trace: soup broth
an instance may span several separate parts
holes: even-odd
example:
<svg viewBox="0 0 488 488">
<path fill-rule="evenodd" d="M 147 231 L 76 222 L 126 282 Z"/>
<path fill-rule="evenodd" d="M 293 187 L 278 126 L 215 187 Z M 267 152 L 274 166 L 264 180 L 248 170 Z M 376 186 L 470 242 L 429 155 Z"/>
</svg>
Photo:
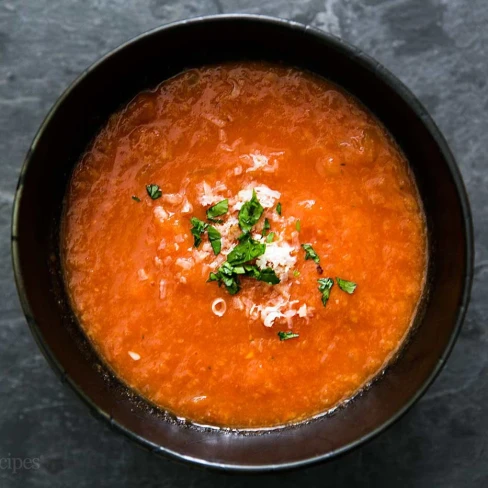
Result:
<svg viewBox="0 0 488 488">
<path fill-rule="evenodd" d="M 328 81 L 297 69 L 258 63 L 238 63 L 190 70 L 162 83 L 157 89 L 139 94 L 128 106 L 110 118 L 75 169 L 67 197 L 62 242 L 65 279 L 79 322 L 103 358 L 123 381 L 155 404 L 201 424 L 234 427 L 268 427 L 299 421 L 330 409 L 349 398 L 383 369 L 406 337 L 423 290 L 427 257 L 424 218 L 416 187 L 404 156 L 379 121 L 352 96 Z"/>
</svg>

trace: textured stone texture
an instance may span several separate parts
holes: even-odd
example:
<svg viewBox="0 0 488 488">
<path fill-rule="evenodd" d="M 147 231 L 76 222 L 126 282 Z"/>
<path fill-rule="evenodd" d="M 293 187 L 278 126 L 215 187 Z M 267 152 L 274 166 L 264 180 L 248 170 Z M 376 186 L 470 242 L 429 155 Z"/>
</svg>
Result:
<svg viewBox="0 0 488 488">
<path fill-rule="evenodd" d="M 209 486 L 240 487 L 250 484 L 269 486 L 328 486 L 475 487 L 488 486 L 488 414 L 487 355 L 488 283 L 488 159 L 488 86 L 488 10 L 486 0 L 269 0 L 53 0 L 1 0 L 0 5 L 0 273 L 0 457 L 41 457 L 41 469 L 16 472 L 0 468 L 0 487 L 113 486 Z M 476 269 L 472 301 L 465 325 L 450 360 L 428 394 L 394 427 L 364 447 L 328 464 L 292 473 L 262 477 L 232 476 L 204 471 L 162 460 L 142 451 L 89 416 L 84 406 L 57 381 L 34 343 L 20 311 L 11 270 L 9 244 L 11 206 L 20 164 L 41 120 L 60 93 L 84 68 L 121 42 L 158 25 L 183 18 L 218 12 L 264 13 L 312 24 L 354 43 L 384 64 L 411 88 L 429 110 L 447 138 L 457 158 L 469 192 L 474 215 L 476 239 Z"/>
</svg>

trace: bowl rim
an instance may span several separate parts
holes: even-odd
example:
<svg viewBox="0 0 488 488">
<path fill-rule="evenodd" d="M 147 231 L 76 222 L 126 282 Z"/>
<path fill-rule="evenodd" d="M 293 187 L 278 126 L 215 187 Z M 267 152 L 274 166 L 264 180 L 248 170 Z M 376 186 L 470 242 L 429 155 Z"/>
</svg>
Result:
<svg viewBox="0 0 488 488">
<path fill-rule="evenodd" d="M 124 42 L 98 59 L 76 77 L 60 95 L 43 120 L 26 154 L 19 176 L 12 209 L 11 242 L 11 253 L 15 282 L 23 312 L 36 343 L 54 372 L 75 392 L 98 418 L 103 418 L 116 430 L 143 447 L 159 455 L 163 454 L 179 461 L 186 461 L 203 467 L 236 472 L 264 472 L 295 469 L 328 460 L 346 453 L 371 440 L 384 431 L 397 421 L 421 398 L 440 372 L 451 352 L 458 336 L 468 308 L 473 278 L 474 254 L 474 238 L 472 217 L 467 192 L 457 163 L 444 137 L 434 121 L 422 104 L 406 85 L 381 64 L 355 46 L 334 35 L 308 25 L 267 15 L 233 13 L 201 16 L 168 23 L 146 31 Z M 459 198 L 464 224 L 464 236 L 466 240 L 465 274 L 463 280 L 462 296 L 455 319 L 455 324 L 448 343 L 437 363 L 427 378 L 412 397 L 393 416 L 370 432 L 333 451 L 297 461 L 255 466 L 244 464 L 233 464 L 210 461 L 206 459 L 192 457 L 151 442 L 115 421 L 110 414 L 98 406 L 76 383 L 65 371 L 46 342 L 36 322 L 28 301 L 21 269 L 17 232 L 19 224 L 19 211 L 23 194 L 22 182 L 32 160 L 39 141 L 53 117 L 70 93 L 92 72 L 114 55 L 124 50 L 129 46 L 163 31 L 210 22 L 227 22 L 236 20 L 275 25 L 288 29 L 302 30 L 303 34 L 312 36 L 331 45 L 340 52 L 374 73 L 380 80 L 394 90 L 421 121 L 436 143 L 447 165 Z"/>
</svg>

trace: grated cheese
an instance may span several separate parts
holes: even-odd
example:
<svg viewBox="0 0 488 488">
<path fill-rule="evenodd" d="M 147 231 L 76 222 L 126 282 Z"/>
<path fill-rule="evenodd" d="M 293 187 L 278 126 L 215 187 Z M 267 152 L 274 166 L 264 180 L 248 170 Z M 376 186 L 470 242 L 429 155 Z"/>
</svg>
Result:
<svg viewBox="0 0 488 488">
<path fill-rule="evenodd" d="M 132 351 L 128 351 L 129 356 L 135 361 L 137 361 L 141 359 L 141 356 L 137 353 Z"/>
<path fill-rule="evenodd" d="M 194 262 L 192 258 L 177 258 L 175 262 L 176 265 L 186 270 L 188 270 L 192 268 L 194 264 Z"/>
<path fill-rule="evenodd" d="M 183 202 L 183 197 L 184 196 L 179 193 L 176 194 L 163 194 L 162 197 L 163 201 L 172 205 L 177 205 Z"/>
<path fill-rule="evenodd" d="M 143 268 L 142 268 L 138 270 L 138 277 L 140 281 L 144 281 L 148 279 L 148 276 Z"/>
<path fill-rule="evenodd" d="M 163 222 L 168 219 L 169 215 L 164 209 L 163 207 L 158 205 L 159 206 L 154 207 L 154 211 L 153 211 L 156 218 L 161 222 Z"/>
<path fill-rule="evenodd" d="M 186 199 L 185 199 L 182 206 L 181 211 L 182 214 L 188 214 L 192 212 L 193 212 L 193 207 L 190 202 Z"/>
<path fill-rule="evenodd" d="M 167 289 L 167 285 L 165 280 L 160 280 L 159 287 L 159 293 L 160 299 L 164 299 L 166 295 Z"/>
<path fill-rule="evenodd" d="M 245 202 L 251 200 L 252 196 L 253 189 L 255 190 L 257 197 L 264 208 L 272 208 L 277 200 L 281 197 L 281 193 L 277 191 L 272 190 L 265 185 L 260 185 L 256 186 L 252 184 L 245 189 L 240 191 L 237 196 L 236 202 L 233 206 L 233 210 L 240 210 Z"/>
<path fill-rule="evenodd" d="M 297 258 L 291 254 L 295 251 L 295 248 L 291 246 L 285 241 L 267 243 L 265 253 L 257 259 L 256 264 L 261 269 L 268 267 L 272 267 L 281 279 L 288 275 L 289 271 L 295 266 Z"/>
<path fill-rule="evenodd" d="M 315 204 L 315 200 L 305 200 L 300 202 L 297 204 L 306 208 L 310 208 Z"/>
<path fill-rule="evenodd" d="M 222 201 L 225 197 L 217 193 L 227 190 L 226 186 L 220 183 L 219 182 L 213 190 L 205 181 L 200 185 L 202 194 L 199 199 L 200 204 L 204 206 L 209 206 Z"/>
</svg>

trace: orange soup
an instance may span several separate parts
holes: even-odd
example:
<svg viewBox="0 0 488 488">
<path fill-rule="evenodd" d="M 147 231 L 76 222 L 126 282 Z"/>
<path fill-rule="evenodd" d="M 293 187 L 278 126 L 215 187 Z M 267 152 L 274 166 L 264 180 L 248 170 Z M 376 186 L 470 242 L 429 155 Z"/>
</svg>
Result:
<svg viewBox="0 0 488 488">
<path fill-rule="evenodd" d="M 201 424 L 245 428 L 274 426 L 305 419 L 333 408 L 352 396 L 382 370 L 399 348 L 413 320 L 423 290 L 427 256 L 424 217 L 417 190 L 405 158 L 380 123 L 359 102 L 332 83 L 297 69 L 258 63 L 241 63 L 193 69 L 168 80 L 152 91 L 141 93 L 124 109 L 112 116 L 81 160 L 74 173 L 67 198 L 62 240 L 65 280 L 81 326 L 106 362 L 124 382 L 159 407 Z"/>
</svg>

